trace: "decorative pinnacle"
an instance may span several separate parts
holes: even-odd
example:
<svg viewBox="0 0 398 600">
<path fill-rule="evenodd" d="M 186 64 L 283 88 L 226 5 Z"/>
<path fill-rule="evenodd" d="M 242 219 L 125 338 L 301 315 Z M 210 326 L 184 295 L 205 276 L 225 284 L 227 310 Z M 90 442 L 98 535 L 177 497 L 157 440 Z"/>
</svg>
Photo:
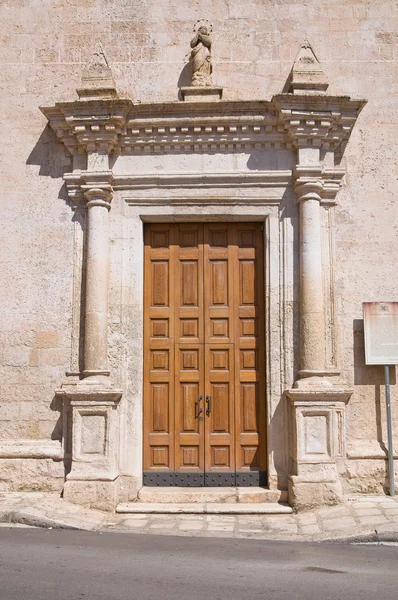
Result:
<svg viewBox="0 0 398 600">
<path fill-rule="evenodd" d="M 76 89 L 80 99 L 116 98 L 117 94 L 115 82 L 107 59 L 102 45 L 99 43 L 97 48 L 93 53 L 91 60 L 84 68 L 82 74 L 82 79 L 81 88 Z"/>
<path fill-rule="evenodd" d="M 291 91 L 295 94 L 325 94 L 328 87 L 328 83 L 321 64 L 318 59 L 307 37 L 301 45 L 293 65 L 291 76 Z"/>
</svg>

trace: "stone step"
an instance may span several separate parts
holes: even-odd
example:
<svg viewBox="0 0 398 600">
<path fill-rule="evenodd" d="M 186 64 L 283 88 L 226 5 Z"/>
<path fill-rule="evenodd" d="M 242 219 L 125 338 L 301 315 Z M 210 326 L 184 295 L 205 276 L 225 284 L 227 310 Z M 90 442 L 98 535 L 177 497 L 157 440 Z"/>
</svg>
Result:
<svg viewBox="0 0 398 600">
<path fill-rule="evenodd" d="M 143 487 L 138 493 L 137 498 L 138 502 L 163 504 L 176 503 L 180 504 L 197 503 L 253 503 L 274 503 L 287 501 L 287 492 L 283 492 L 278 490 L 270 490 L 258 487 L 203 487 L 199 488 L 185 487 Z"/>
<path fill-rule="evenodd" d="M 287 505 L 269 502 L 265 503 L 230 503 L 226 502 L 222 503 L 213 502 L 197 503 L 162 503 L 131 502 L 119 504 L 115 511 L 120 514 L 224 514 L 229 515 L 266 514 L 292 514 L 292 508 Z"/>
</svg>

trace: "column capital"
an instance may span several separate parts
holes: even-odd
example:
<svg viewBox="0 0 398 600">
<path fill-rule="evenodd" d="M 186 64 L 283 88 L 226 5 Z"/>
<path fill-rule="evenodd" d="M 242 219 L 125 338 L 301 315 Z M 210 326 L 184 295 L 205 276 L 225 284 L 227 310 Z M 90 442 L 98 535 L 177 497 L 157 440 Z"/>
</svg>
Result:
<svg viewBox="0 0 398 600">
<path fill-rule="evenodd" d="M 306 166 L 298 165 L 294 172 L 295 181 L 294 186 L 297 204 L 305 200 L 316 200 L 325 204 L 332 205 L 336 204 L 336 197 L 341 186 L 345 171 L 340 168 L 328 168 L 320 165 Z"/>
<path fill-rule="evenodd" d="M 86 171 L 78 170 L 71 173 L 66 173 L 63 178 L 66 184 L 69 199 L 78 205 L 85 201 L 88 202 L 95 199 L 102 200 L 108 203 L 110 209 L 110 203 L 113 196 L 113 174 L 111 170 L 95 171 Z"/>
<path fill-rule="evenodd" d="M 320 166 L 307 166 L 303 167 L 297 166 L 294 173 L 295 178 L 294 191 L 295 189 L 297 203 L 307 200 L 316 200 L 321 203 L 323 190 L 322 169 Z"/>
<path fill-rule="evenodd" d="M 86 203 L 87 208 L 90 208 L 94 206 L 101 206 L 107 208 L 109 212 L 111 206 L 111 202 L 113 197 L 113 193 L 112 188 L 108 189 L 98 187 L 95 187 L 84 190 L 84 196 Z"/>
</svg>

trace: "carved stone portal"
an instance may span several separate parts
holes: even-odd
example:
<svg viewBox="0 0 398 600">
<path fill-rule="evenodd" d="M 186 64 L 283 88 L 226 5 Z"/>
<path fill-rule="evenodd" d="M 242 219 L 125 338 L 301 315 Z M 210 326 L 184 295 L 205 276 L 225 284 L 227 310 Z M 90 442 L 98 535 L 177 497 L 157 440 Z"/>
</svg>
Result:
<svg viewBox="0 0 398 600">
<path fill-rule="evenodd" d="M 85 204 L 87 211 L 87 252 L 85 271 L 84 369 L 56 391 L 72 414 L 71 469 L 67 477 L 64 494 L 68 500 L 101 508 L 113 508 L 120 498 L 132 499 L 143 482 L 140 447 L 141 423 L 135 423 L 130 430 L 137 443 L 126 446 L 128 424 L 125 414 L 134 398 L 134 420 L 139 421 L 142 408 L 140 357 L 136 364 L 136 395 L 114 386 L 108 364 L 108 333 L 110 253 L 110 213 L 113 194 L 129 190 L 135 196 L 129 203 L 134 211 L 135 254 L 140 257 L 143 212 L 149 219 L 187 219 L 229 219 L 234 213 L 239 219 L 264 220 L 269 250 L 269 326 L 265 332 L 270 350 L 269 368 L 276 369 L 267 389 L 268 430 L 268 484 L 271 490 L 289 491 L 290 503 L 300 509 L 339 502 L 342 497 L 341 474 L 345 458 L 345 408 L 352 391 L 347 389 L 336 365 L 328 363 L 325 342 L 325 307 L 328 301 L 325 291 L 322 237 L 323 210 L 334 205 L 345 171 L 335 164 L 334 155 L 348 139 L 365 101 L 326 95 L 327 80 L 308 42 L 303 45 L 293 68 L 292 93 L 278 94 L 268 101 L 224 101 L 212 109 L 209 102 L 221 100 L 222 89 L 207 85 L 211 72 L 209 28 L 202 26 L 192 41 L 193 80 L 190 87 L 180 89 L 184 102 L 146 105 L 113 96 L 112 77 L 103 51 L 97 54 L 84 76 L 78 100 L 41 108 L 56 133 L 73 156 L 74 169 L 64 177 L 70 200 Z M 285 191 L 293 204 L 293 192 L 298 205 L 299 235 L 298 253 L 300 304 L 300 368 L 297 381 L 293 383 L 293 369 L 282 373 L 277 366 L 285 360 L 278 350 L 285 347 L 275 325 L 285 307 L 280 305 L 280 265 L 278 251 L 280 204 Z M 225 169 L 225 162 L 216 163 L 218 155 L 288 151 L 295 152 L 295 167 L 282 170 L 235 168 Z M 171 156 L 175 154 L 188 156 L 190 165 L 199 156 L 214 161 L 210 169 L 167 171 Z M 165 154 L 165 172 L 154 169 L 137 173 L 134 155 L 160 160 Z M 141 263 L 138 258 L 134 278 L 140 303 L 144 293 Z M 283 466 L 285 450 L 274 443 L 289 430 L 289 466 Z M 125 168 L 114 167 L 111 153 L 123 157 Z M 284 409 L 289 418 L 275 416 Z M 139 329 L 141 303 L 136 323 Z"/>
</svg>

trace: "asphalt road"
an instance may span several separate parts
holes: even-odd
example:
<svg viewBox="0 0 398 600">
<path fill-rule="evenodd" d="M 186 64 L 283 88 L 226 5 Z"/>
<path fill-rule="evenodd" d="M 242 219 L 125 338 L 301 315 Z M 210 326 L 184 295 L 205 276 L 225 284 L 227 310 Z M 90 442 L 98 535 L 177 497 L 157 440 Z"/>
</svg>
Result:
<svg viewBox="0 0 398 600">
<path fill-rule="evenodd" d="M 176 537 L 117 533 L 99 533 L 32 529 L 12 529 L 0 528 L 0 600 L 233 600 L 237 599 L 308 600 L 319 598 L 323 600 L 373 600 L 377 599 L 394 600 L 398 599 L 398 546 L 359 546 L 265 541 Z"/>
</svg>

